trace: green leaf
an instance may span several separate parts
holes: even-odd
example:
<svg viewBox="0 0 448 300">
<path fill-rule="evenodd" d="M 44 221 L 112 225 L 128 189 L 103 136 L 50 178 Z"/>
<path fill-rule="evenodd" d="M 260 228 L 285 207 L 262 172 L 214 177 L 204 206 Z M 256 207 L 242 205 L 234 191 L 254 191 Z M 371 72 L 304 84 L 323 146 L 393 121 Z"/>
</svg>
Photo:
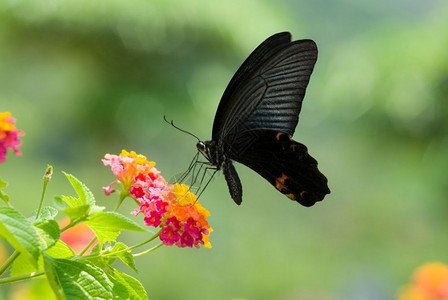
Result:
<svg viewBox="0 0 448 300">
<path fill-rule="evenodd" d="M 53 204 L 57 209 L 62 211 L 69 207 L 64 201 L 63 202 L 62 196 L 54 196 L 53 199 Z"/>
<path fill-rule="evenodd" d="M 50 284 L 58 299 L 112 299 L 113 284 L 105 272 L 99 268 L 86 262 L 75 261 L 64 259 L 59 259 L 53 258 L 48 255 L 44 255 L 45 270 Z"/>
<path fill-rule="evenodd" d="M 1 177 L 0 179 L 0 189 L 2 189 L 6 187 L 8 186 L 6 185 L 8 185 L 6 181 L 4 181 Z"/>
<path fill-rule="evenodd" d="M 128 246 L 121 242 L 117 242 L 112 249 L 109 250 L 104 253 L 113 254 L 129 267 L 136 272 L 137 272 L 137 270 L 135 265 L 134 256 L 133 258 L 131 250 L 120 252 L 121 251 L 127 248 L 128 248 Z M 110 264 L 113 262 L 111 260 Z M 108 257 L 109 255 L 105 256 Z"/>
<path fill-rule="evenodd" d="M 72 175 L 67 173 L 63 172 L 70 182 L 82 203 L 82 205 L 91 205 L 89 206 L 95 205 L 95 200 L 93 194 L 85 185 Z"/>
<path fill-rule="evenodd" d="M 116 269 L 112 269 L 112 271 L 110 274 L 115 280 L 126 288 L 128 294 L 127 299 L 148 299 L 147 293 L 142 285 L 138 280 L 131 276 L 125 273 L 121 272 Z"/>
<path fill-rule="evenodd" d="M 90 227 L 97 237 L 100 243 L 102 244 L 108 241 L 115 241 L 118 236 L 122 230 L 145 231 L 145 228 L 139 225 L 133 221 L 117 213 L 113 212 L 101 212 L 88 217 L 90 218 L 84 222 Z"/>
<path fill-rule="evenodd" d="M 74 256 L 75 256 L 75 254 L 71 248 L 66 244 L 60 240 L 58 240 L 54 246 L 45 251 L 47 254 L 54 258 L 70 258 Z"/>
<path fill-rule="evenodd" d="M 0 236 L 4 238 L 17 250 L 23 255 L 27 256 L 32 265 L 36 267 L 40 252 L 40 246 L 39 239 L 34 228 L 26 218 L 13 208 L 9 207 L 0 207 Z"/>
<path fill-rule="evenodd" d="M 54 219 L 58 213 L 58 210 L 55 208 L 51 206 L 45 206 L 47 207 L 43 207 L 39 215 L 38 217 L 37 215 L 37 219 Z M 35 216 L 34 216 L 30 218 L 27 218 L 32 221 L 34 221 L 36 220 Z M 34 215 L 38 212 L 37 211 L 36 209 L 33 214 Z"/>
<path fill-rule="evenodd" d="M 41 270 L 43 270 L 43 260 L 41 255 L 38 260 L 37 267 L 32 264 L 30 264 L 29 259 L 24 255 L 19 255 L 14 261 L 11 269 L 10 276 L 17 276 L 21 275 L 28 274 Z"/>
<path fill-rule="evenodd" d="M 0 177 L 0 198 L 1 199 L 6 203 L 8 203 L 10 198 L 7 194 L 2 191 L 1 190 L 2 189 L 6 187 L 7 186 L 7 182 L 3 181 Z"/>
<path fill-rule="evenodd" d="M 69 207 L 63 210 L 65 214 L 67 214 L 70 218 L 71 219 L 79 218 L 80 217 L 87 216 L 89 212 L 91 207 L 88 205 L 81 205 L 83 206 Z"/>
<path fill-rule="evenodd" d="M 125 286 L 119 282 L 114 278 L 110 275 L 108 273 L 109 277 L 114 284 L 113 291 L 114 299 L 131 299 L 127 289 L 126 286 Z"/>
<path fill-rule="evenodd" d="M 60 236 L 60 229 L 58 223 L 54 220 L 44 220 L 34 224 L 36 232 L 39 238 L 41 246 L 41 250 L 45 250 L 53 246 L 59 240 Z"/>
<path fill-rule="evenodd" d="M 90 206 L 86 204 L 85 201 L 84 201 L 79 198 L 77 198 L 73 196 L 64 196 L 63 194 L 62 199 L 70 208 L 74 208 L 82 206 L 88 206 L 86 207 Z"/>
</svg>

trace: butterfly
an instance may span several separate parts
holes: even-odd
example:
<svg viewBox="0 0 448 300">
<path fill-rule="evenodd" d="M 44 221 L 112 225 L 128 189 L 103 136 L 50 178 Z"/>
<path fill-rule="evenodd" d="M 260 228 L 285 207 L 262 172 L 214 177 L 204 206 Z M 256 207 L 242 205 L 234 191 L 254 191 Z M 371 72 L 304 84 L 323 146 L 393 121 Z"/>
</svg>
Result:
<svg viewBox="0 0 448 300">
<path fill-rule="evenodd" d="M 226 88 L 220 101 L 214 120 L 211 141 L 198 141 L 197 148 L 216 170 L 222 170 L 232 199 L 239 205 L 242 201 L 242 185 L 233 163 L 235 161 L 243 164 L 255 171 L 273 185 L 281 193 L 305 206 L 311 206 L 331 192 L 327 185 L 327 179 L 318 169 L 316 160 L 308 154 L 307 147 L 291 138 L 298 122 L 303 98 L 316 61 L 318 51 L 315 42 L 307 39 L 292 41 L 290 32 L 282 32 L 273 35 L 260 44 L 241 65 Z"/>
</svg>

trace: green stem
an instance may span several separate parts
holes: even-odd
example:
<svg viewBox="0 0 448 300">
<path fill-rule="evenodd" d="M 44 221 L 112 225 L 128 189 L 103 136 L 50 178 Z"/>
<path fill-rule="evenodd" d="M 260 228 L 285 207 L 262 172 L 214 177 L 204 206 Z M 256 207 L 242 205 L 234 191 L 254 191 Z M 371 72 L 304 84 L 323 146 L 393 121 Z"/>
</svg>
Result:
<svg viewBox="0 0 448 300">
<path fill-rule="evenodd" d="M 71 222 L 63 228 L 62 227 L 61 232 L 63 232 L 68 229 L 75 226 L 76 225 L 80 223 L 86 219 L 86 217 L 82 217 L 74 220 L 71 220 Z"/>
<path fill-rule="evenodd" d="M 153 251 L 159 248 L 164 245 L 162 241 L 161 243 L 145 251 L 139 253 L 133 254 L 133 257 L 136 257 L 144 255 Z"/>
<path fill-rule="evenodd" d="M 94 237 L 84 249 L 80 252 L 79 256 L 85 255 L 84 254 L 97 239 L 97 237 Z"/>
<path fill-rule="evenodd" d="M 121 205 L 125 198 L 129 196 L 130 196 L 130 195 L 129 191 L 121 190 L 120 195 L 119 201 L 114 211 L 116 212 Z"/>
<path fill-rule="evenodd" d="M 6 260 L 0 268 L 0 277 L 8 268 L 20 254 L 20 252 L 16 250 L 15 250 L 11 256 Z"/>
<path fill-rule="evenodd" d="M 45 193 L 47 184 L 49 182 L 44 181 L 44 184 L 42 193 L 38 209 L 36 215 L 36 219 L 38 219 L 41 211 L 42 206 Z"/>
<path fill-rule="evenodd" d="M 158 237 L 160 235 L 161 229 L 159 231 L 150 238 L 147 240 L 138 244 L 121 250 L 116 252 L 111 253 L 107 253 L 101 254 L 89 255 L 76 258 L 82 260 L 85 259 L 90 259 L 100 257 L 115 256 L 115 255 L 127 252 L 142 246 L 152 241 Z"/>
<path fill-rule="evenodd" d="M 39 205 L 39 207 L 36 214 L 36 219 L 38 219 L 42 208 L 44 197 L 46 191 L 47 185 L 51 177 L 53 171 L 53 167 L 49 165 L 47 165 L 46 171 L 43 178 L 44 180 L 42 193 Z"/>
<path fill-rule="evenodd" d="M 1 279 L 0 280 L 0 285 L 3 284 L 11 283 L 28 279 L 40 276 L 45 275 L 45 273 L 44 271 L 40 271 L 38 272 L 27 274 L 12 277 Z"/>
</svg>

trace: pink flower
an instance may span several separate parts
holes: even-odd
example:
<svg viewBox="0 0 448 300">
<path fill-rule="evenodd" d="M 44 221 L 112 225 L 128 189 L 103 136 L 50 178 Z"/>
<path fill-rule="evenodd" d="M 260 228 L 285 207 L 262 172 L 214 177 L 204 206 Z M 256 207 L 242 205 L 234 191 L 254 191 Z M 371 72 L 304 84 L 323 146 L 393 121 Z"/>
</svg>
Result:
<svg viewBox="0 0 448 300">
<path fill-rule="evenodd" d="M 133 151 L 129 152 L 123 149 L 119 156 L 110 154 L 106 154 L 102 161 L 105 166 L 110 166 L 113 173 L 125 191 L 130 191 L 133 184 L 138 183 L 148 184 L 151 186 L 158 186 L 166 184 L 165 180 L 159 176 L 160 172 L 155 167 L 155 162 L 151 161 L 147 161 L 145 156 L 137 154 Z M 109 190 L 111 189 L 111 185 L 109 185 Z"/>
<path fill-rule="evenodd" d="M 18 147 L 22 144 L 18 137 L 24 135 L 23 131 L 16 129 L 15 125 L 15 119 L 12 117 L 10 112 L 0 112 L 0 162 L 4 162 L 6 159 L 7 149 L 11 148 L 16 155 L 22 155 Z"/>
</svg>

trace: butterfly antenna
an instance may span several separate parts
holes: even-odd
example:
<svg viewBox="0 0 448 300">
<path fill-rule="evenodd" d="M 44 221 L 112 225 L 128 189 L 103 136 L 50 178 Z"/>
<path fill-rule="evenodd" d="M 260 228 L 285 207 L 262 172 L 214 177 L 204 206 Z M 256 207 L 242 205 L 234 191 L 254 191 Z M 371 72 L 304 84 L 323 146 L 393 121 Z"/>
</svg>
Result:
<svg viewBox="0 0 448 300">
<path fill-rule="evenodd" d="M 199 141 L 201 140 L 195 135 L 185 130 L 180 128 L 174 124 L 173 120 L 169 121 L 167 120 L 165 115 L 164 114 L 164 119 L 166 123 L 170 124 L 172 126 L 176 129 L 180 131 L 188 134 L 194 137 Z"/>
</svg>

